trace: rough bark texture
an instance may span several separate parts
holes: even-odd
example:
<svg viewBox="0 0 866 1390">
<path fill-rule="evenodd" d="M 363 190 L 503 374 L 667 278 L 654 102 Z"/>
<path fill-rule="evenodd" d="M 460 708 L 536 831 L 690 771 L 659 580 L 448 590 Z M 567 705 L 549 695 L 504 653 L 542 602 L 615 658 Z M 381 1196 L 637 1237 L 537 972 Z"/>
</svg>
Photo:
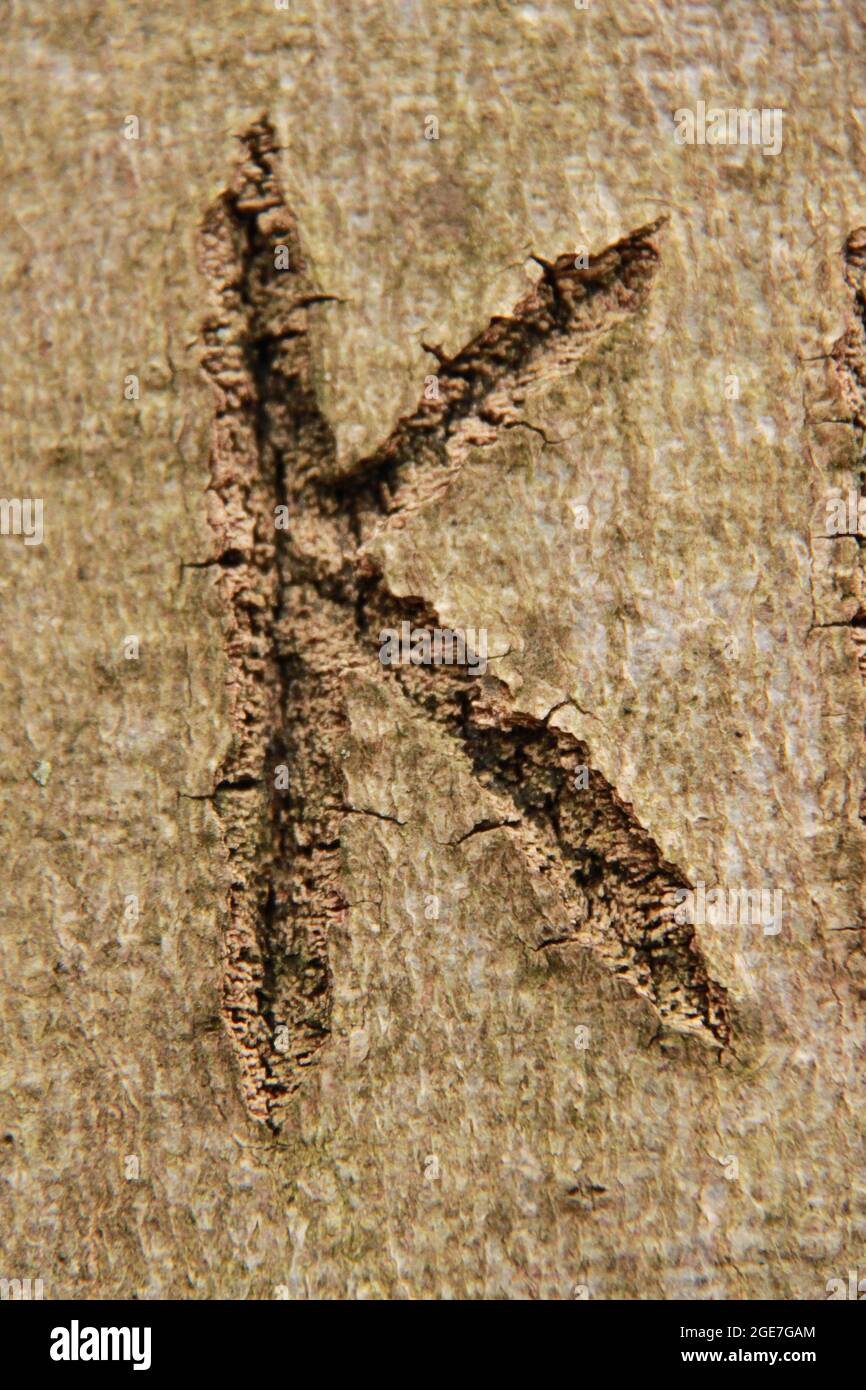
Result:
<svg viewBox="0 0 866 1390">
<path fill-rule="evenodd" d="M 828 1281 L 866 1267 L 864 848 L 863 538 L 827 528 L 827 498 L 865 487 L 863 29 L 850 7 L 510 4 L 125 6 L 85 1 L 42 14 L 4 5 L 1 496 L 44 499 L 44 543 L 0 535 L 3 612 L 1 829 L 6 870 L 0 967 L 0 1277 L 43 1278 L 47 1297 L 824 1297 Z M 675 144 L 673 112 L 696 103 L 784 110 L 783 149 Z M 380 663 L 379 633 L 403 624 L 487 631 L 487 670 Z M 697 886 L 781 893 L 781 929 L 685 919 L 677 906 Z"/>
</svg>

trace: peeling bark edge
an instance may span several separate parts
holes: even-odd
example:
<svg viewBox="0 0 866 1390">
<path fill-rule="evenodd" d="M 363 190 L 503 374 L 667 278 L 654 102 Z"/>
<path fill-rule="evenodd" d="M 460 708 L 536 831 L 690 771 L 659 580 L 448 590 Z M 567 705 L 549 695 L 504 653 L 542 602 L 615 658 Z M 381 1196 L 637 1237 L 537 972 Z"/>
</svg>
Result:
<svg viewBox="0 0 866 1390">
<path fill-rule="evenodd" d="M 857 227 L 850 232 L 843 247 L 844 276 L 848 294 L 848 327 L 831 351 L 831 359 L 839 385 L 846 419 L 853 429 L 857 459 L 855 467 L 858 491 L 861 496 L 866 488 L 866 227 Z M 866 691 L 866 575 L 863 570 L 866 559 L 866 538 L 859 533 L 854 536 L 858 549 L 857 578 L 857 607 L 847 623 L 856 654 L 860 677 Z M 860 802 L 859 814 L 861 822 L 866 823 L 866 791 Z"/>
<path fill-rule="evenodd" d="M 592 949 L 654 1007 L 663 1026 L 723 1049 L 731 1038 L 726 993 L 708 976 L 691 928 L 673 921 L 673 892 L 686 883 L 600 775 L 593 772 L 591 797 L 580 807 L 568 783 L 569 769 L 589 755 L 574 739 L 515 712 L 501 682 L 381 667 L 372 634 L 427 605 L 393 598 L 363 547 L 371 537 L 446 488 L 471 447 L 495 443 L 500 430 L 520 422 L 520 407 L 531 384 L 568 373 L 611 329 L 643 307 L 659 263 L 657 237 L 665 218 L 637 230 L 580 267 L 571 255 L 540 263 L 542 275 L 509 316 L 500 316 L 452 359 L 438 353 L 440 394 L 400 419 L 379 450 L 348 472 L 337 460 L 333 436 L 316 403 L 310 352 L 310 306 L 323 300 L 308 275 L 295 221 L 279 190 L 275 133 L 264 116 L 245 133 L 237 173 L 203 219 L 198 250 L 211 301 L 202 326 L 202 364 L 216 395 L 208 505 L 225 620 L 232 740 L 214 798 L 228 852 L 231 880 L 223 947 L 223 1016 L 238 1059 L 242 1092 L 251 1117 L 279 1130 L 293 1095 L 330 1033 L 329 932 L 346 908 L 339 886 L 340 833 L 347 808 L 339 759 L 345 726 L 344 680 L 356 670 L 387 686 L 393 681 L 443 724 L 480 780 L 502 798 L 507 818 L 514 815 L 528 869 L 553 881 L 569 921 L 557 945 Z M 277 795 L 273 769 L 285 768 L 289 780 Z M 290 516 L 287 530 L 274 527 L 278 507 Z"/>
</svg>

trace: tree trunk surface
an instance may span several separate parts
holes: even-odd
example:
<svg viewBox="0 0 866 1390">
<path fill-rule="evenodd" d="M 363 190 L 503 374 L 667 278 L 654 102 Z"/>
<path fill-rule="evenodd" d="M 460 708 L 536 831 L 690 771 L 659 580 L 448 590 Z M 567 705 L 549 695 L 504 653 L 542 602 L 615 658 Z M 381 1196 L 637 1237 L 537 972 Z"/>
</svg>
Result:
<svg viewBox="0 0 866 1390">
<path fill-rule="evenodd" d="M 28 6 L 3 6 L 0 411 L 2 475 L 2 849 L 6 873 L 0 959 L 0 1276 L 42 1278 L 47 1298 L 818 1298 L 862 1263 L 866 1231 L 866 955 L 864 951 L 864 584 L 857 511 L 866 431 L 864 35 L 851 8 L 625 3 L 256 4 Z M 731 108 L 766 112 L 737 143 L 703 138 L 702 119 Z"/>
</svg>

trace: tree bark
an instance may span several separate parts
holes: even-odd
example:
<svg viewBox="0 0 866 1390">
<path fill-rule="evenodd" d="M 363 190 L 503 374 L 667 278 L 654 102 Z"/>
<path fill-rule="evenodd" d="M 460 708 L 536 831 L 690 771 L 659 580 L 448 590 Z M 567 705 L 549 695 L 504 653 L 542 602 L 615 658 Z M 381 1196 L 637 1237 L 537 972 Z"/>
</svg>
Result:
<svg viewBox="0 0 866 1390">
<path fill-rule="evenodd" d="M 42 503 L 41 544 L 3 510 L 3 848 L 0 1276 L 42 1278 L 47 1297 L 819 1298 L 861 1264 L 866 1221 L 864 1162 L 864 788 L 863 573 L 856 505 L 864 479 L 862 32 L 848 13 L 827 13 L 814 31 L 800 13 L 741 3 L 705 13 L 686 3 L 371 6 L 176 5 L 158 13 L 109 2 L 37 16 L 14 0 L 7 7 L 2 115 L 2 497 Z M 740 143 L 678 143 L 675 113 L 698 105 L 781 112 L 779 151 L 758 122 Z"/>
</svg>

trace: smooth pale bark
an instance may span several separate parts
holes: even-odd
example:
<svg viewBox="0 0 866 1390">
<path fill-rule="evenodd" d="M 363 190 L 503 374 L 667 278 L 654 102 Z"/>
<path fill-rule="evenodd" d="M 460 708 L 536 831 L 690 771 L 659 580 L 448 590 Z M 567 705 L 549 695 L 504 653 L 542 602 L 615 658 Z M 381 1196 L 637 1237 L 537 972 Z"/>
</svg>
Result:
<svg viewBox="0 0 866 1390">
<path fill-rule="evenodd" d="M 843 244 L 866 220 L 862 26 L 841 4 L 814 18 L 770 6 L 466 4 L 138 7 L 93 1 L 36 15 L 13 0 L 5 24 L 2 111 L 0 494 L 44 499 L 44 543 L 0 536 L 3 903 L 0 1022 L 0 1277 L 43 1278 L 47 1297 L 824 1297 L 828 1281 L 863 1267 L 866 978 L 862 925 L 863 688 L 851 626 L 862 586 L 856 538 L 826 538 L 826 495 L 860 485 L 853 376 L 826 359 L 850 321 Z M 671 1030 L 595 948 L 539 948 L 562 924 L 515 828 L 478 829 L 497 817 L 464 753 L 401 692 L 360 677 L 347 685 L 346 804 L 342 843 L 346 912 L 330 933 L 331 1033 L 275 1135 L 249 1117 L 220 1008 L 230 864 L 212 793 L 230 754 L 232 720 L 225 622 L 206 499 L 215 400 L 200 363 L 207 290 L 197 251 L 203 217 L 233 176 L 240 134 L 266 110 L 281 140 L 280 173 L 318 291 L 338 298 L 308 309 L 317 395 L 344 463 L 368 455 L 415 404 L 437 364 L 422 342 L 454 354 L 525 295 L 543 260 L 602 249 L 667 212 L 650 297 L 569 372 L 529 390 L 518 427 L 468 452 L 452 485 L 369 545 L 392 594 L 422 597 L 448 626 L 482 628 L 513 708 L 585 743 L 590 764 L 687 883 L 782 892 L 782 931 L 700 923 L 695 934 L 710 975 L 730 1001 L 733 1037 L 723 1053 Z M 697 103 L 784 111 L 782 150 L 675 143 L 673 114 Z"/>
</svg>

